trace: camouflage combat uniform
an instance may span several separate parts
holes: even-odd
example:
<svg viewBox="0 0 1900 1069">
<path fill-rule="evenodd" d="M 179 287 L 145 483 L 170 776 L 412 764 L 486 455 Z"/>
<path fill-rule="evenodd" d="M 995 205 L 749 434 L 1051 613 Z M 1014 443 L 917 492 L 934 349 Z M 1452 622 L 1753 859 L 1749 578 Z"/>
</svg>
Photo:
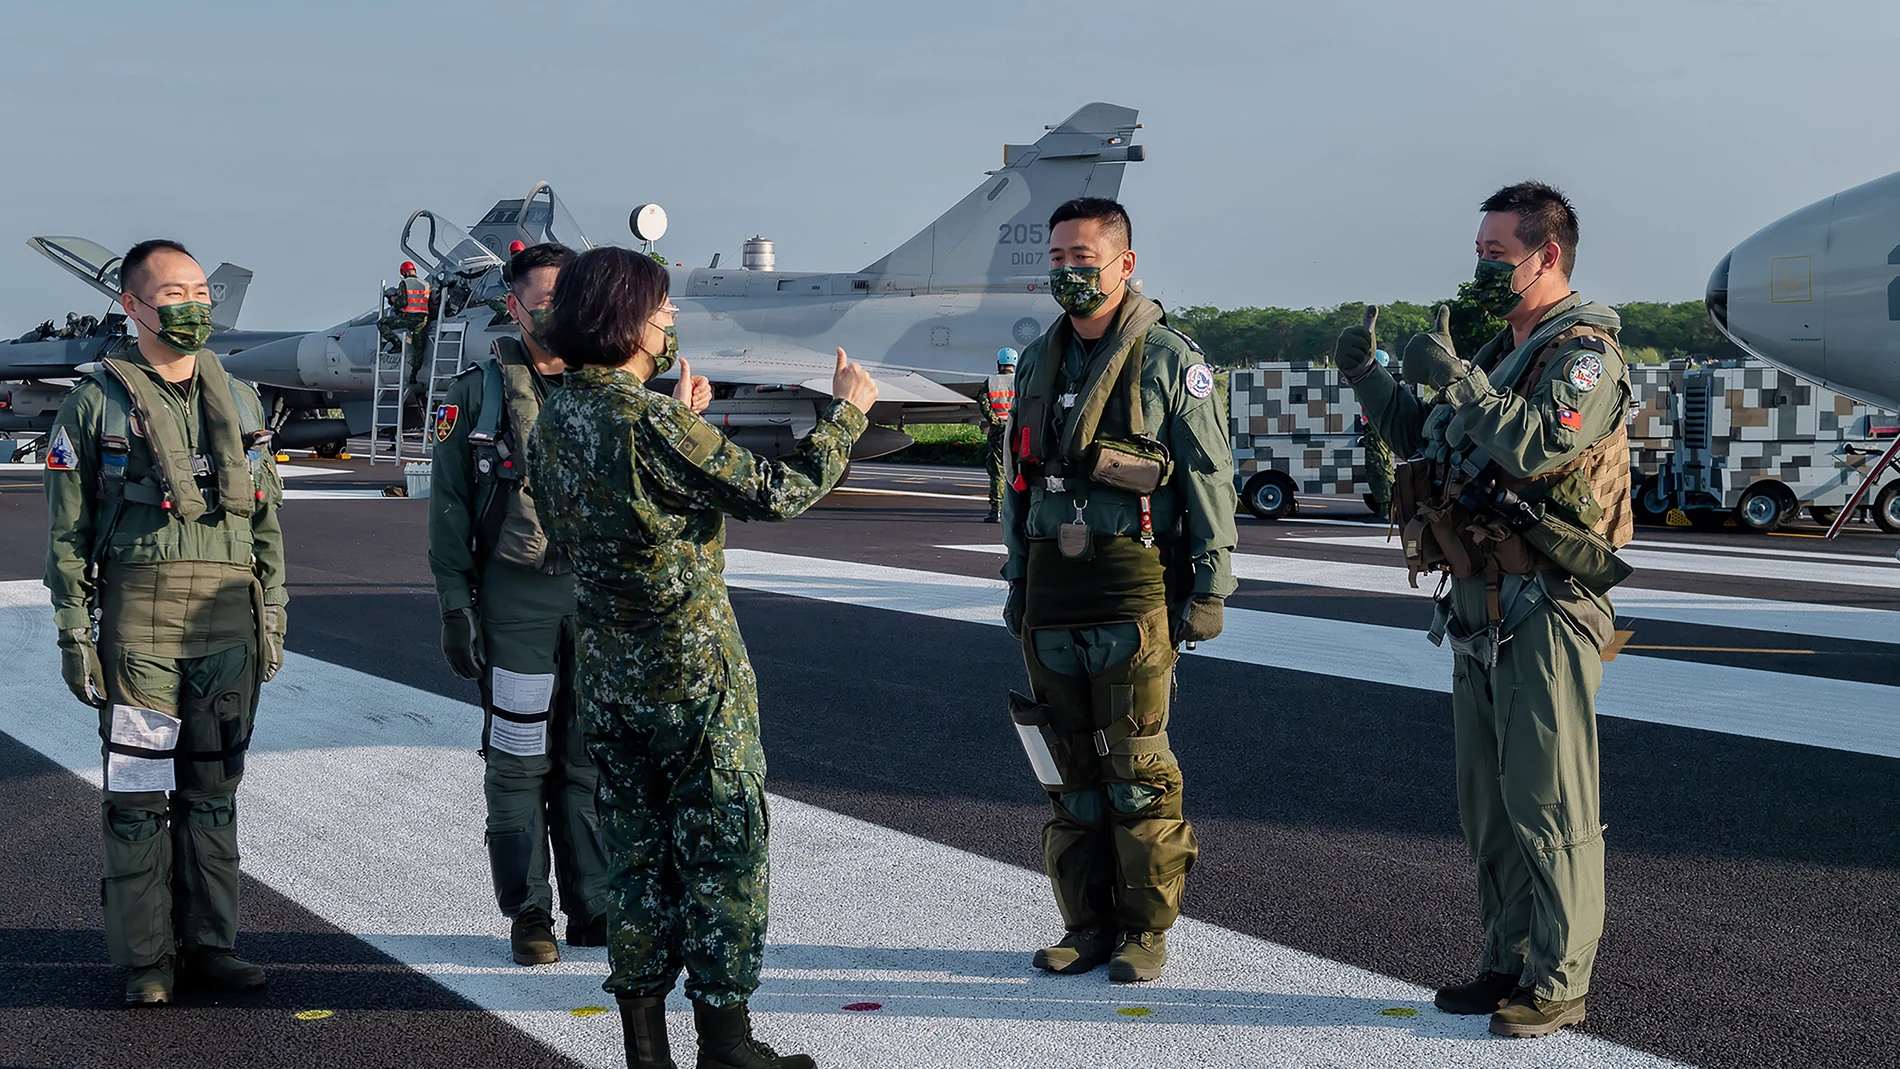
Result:
<svg viewBox="0 0 1900 1069">
<path fill-rule="evenodd" d="M 767 816 L 754 676 L 723 584 L 724 513 L 743 520 L 792 518 L 816 502 L 841 479 L 852 444 L 867 426 L 864 414 L 846 402 L 833 403 L 795 453 L 765 461 L 732 444 L 677 400 L 647 389 L 625 370 L 591 367 L 569 371 L 566 387 L 547 400 L 527 453 L 536 505 L 549 539 L 573 564 L 579 612 L 577 688 L 590 751 L 601 770 L 597 806 L 610 857 L 608 909 L 611 972 L 603 987 L 621 997 L 663 996 L 685 967 L 689 998 L 715 1007 L 742 1003 L 757 988 L 767 920 Z"/>
</svg>

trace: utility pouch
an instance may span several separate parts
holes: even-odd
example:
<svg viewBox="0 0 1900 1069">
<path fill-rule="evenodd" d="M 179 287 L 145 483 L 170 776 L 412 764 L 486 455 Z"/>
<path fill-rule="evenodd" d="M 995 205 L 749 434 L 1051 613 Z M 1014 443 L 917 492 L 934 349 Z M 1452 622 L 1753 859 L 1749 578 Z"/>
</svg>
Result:
<svg viewBox="0 0 1900 1069">
<path fill-rule="evenodd" d="M 1591 530 L 1575 525 L 1546 510 L 1541 521 L 1522 530 L 1523 538 L 1584 588 L 1598 595 L 1605 594 L 1632 574 L 1634 568 L 1619 557 L 1609 542 Z"/>
<path fill-rule="evenodd" d="M 1097 439 L 1088 449 L 1088 477 L 1090 481 L 1138 495 L 1150 495 L 1167 482 L 1172 472 L 1172 460 L 1166 447 L 1152 438 L 1137 434 L 1125 439 Z"/>
<path fill-rule="evenodd" d="M 1049 707 L 1012 690 L 1008 695 L 1011 718 L 1037 780 L 1046 791 L 1060 793 L 1070 789 L 1070 745 L 1055 729 L 1049 720 Z"/>
</svg>

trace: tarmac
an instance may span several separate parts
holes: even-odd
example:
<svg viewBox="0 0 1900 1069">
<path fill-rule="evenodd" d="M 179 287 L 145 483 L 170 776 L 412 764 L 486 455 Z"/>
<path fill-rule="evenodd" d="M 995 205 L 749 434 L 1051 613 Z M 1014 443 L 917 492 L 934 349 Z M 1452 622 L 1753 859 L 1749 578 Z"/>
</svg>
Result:
<svg viewBox="0 0 1900 1069">
<path fill-rule="evenodd" d="M 791 524 L 730 525 L 727 579 L 760 680 L 774 835 L 773 923 L 757 1010 L 764 1038 L 842 1066 L 1356 1065 L 1896 1065 L 1900 930 L 1900 572 L 1892 539 L 1860 526 L 1832 544 L 1804 526 L 1779 536 L 1644 528 L 1626 553 L 1639 570 L 1616 598 L 1632 644 L 1606 671 L 1600 710 L 1611 911 L 1585 1028 L 1547 1041 L 1506 1041 L 1430 1007 L 1430 987 L 1469 974 L 1478 947 L 1473 882 L 1453 799 L 1447 656 L 1422 638 L 1430 604 L 1410 587 L 1385 529 L 1348 498 L 1316 498 L 1280 525 L 1243 519 L 1227 633 L 1183 658 L 1172 734 L 1188 779 L 1186 806 L 1204 844 L 1166 975 L 1145 986 L 1036 973 L 1027 956 L 1060 929 L 1037 859 L 1044 804 L 1003 714 L 1002 692 L 1024 685 L 1020 648 L 999 626 L 998 529 L 985 523 L 981 472 L 860 463 L 842 489 Z M 422 501 L 383 497 L 391 469 L 299 459 L 284 514 L 291 573 L 291 658 L 265 695 L 240 807 L 247 898 L 240 950 L 266 966 L 272 985 L 258 996 L 124 1011 L 99 929 L 96 723 L 61 685 L 40 569 L 46 522 L 32 471 L 0 473 L 0 643 L 0 803 L 17 818 L 0 837 L 0 881 L 13 888 L 0 936 L 0 1063 L 27 1065 L 622 1065 L 602 950 L 568 950 L 559 966 L 514 967 L 485 873 L 475 688 L 441 662 Z M 691 1023 L 676 994 L 675 1057 L 691 1056 Z"/>
</svg>

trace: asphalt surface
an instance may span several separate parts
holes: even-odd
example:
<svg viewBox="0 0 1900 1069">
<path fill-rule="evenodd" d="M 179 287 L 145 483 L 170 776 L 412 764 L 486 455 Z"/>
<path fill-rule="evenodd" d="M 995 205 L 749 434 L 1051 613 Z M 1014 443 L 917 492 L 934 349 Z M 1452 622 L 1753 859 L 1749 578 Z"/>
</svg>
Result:
<svg viewBox="0 0 1900 1069">
<path fill-rule="evenodd" d="M 1600 721 L 1611 908 L 1586 1030 L 1619 1043 L 1706 1066 L 1900 1065 L 1900 1041 L 1887 1020 L 1900 995 L 1900 760 L 1608 718 Z M 1477 948 L 1473 885 L 1453 799 L 1449 698 L 1444 694 L 1192 657 L 1182 662 L 1173 736 L 1204 853 L 1189 885 L 1188 914 L 1224 927 L 1426 986 L 1464 977 Z M 0 854 L 0 878 L 16 889 L 0 927 L 0 1034 L 24 1040 L 0 1059 L 42 1065 L 347 1064 L 562 1064 L 551 1052 L 258 885 L 247 886 L 244 948 L 272 969 L 273 987 L 253 1004 L 191 1005 L 140 1015 L 136 1030 L 114 1005 L 118 973 L 105 965 L 96 901 L 96 794 L 0 735 L 0 801 L 34 818 L 16 824 Z M 1002 630 L 747 590 L 733 595 L 760 680 L 772 790 L 810 804 L 1034 870 L 1044 807 L 999 712 L 1003 690 L 1024 683 L 1019 648 Z M 472 700 L 473 689 L 441 664 L 420 501 L 296 500 L 285 518 L 292 564 L 292 649 L 387 679 Z M 998 529 L 981 523 L 981 475 L 860 464 L 846 490 L 788 525 L 732 525 L 732 546 L 970 575 L 994 576 L 999 557 L 935 547 L 995 542 Z M 1900 686 L 1893 643 L 1802 637 L 1798 645 L 1754 630 L 1629 621 L 1642 644 L 1681 647 L 1646 654 Z M 1423 599 L 1287 584 L 1245 582 L 1233 604 L 1280 613 L 1422 628 Z M 1900 610 L 1900 589 L 1646 571 L 1631 582 L 1649 588 Z M 1898 540 L 1859 530 L 1837 540 L 1642 529 L 1639 538 L 1692 552 L 1891 558 Z M 0 478 L 0 580 L 37 577 L 45 539 L 43 507 L 30 479 Z M 1241 552 L 1397 566 L 1395 551 L 1312 543 L 1309 536 L 1383 529 L 1242 520 Z M 295 480 L 292 485 L 368 489 L 394 478 L 327 462 L 352 474 Z M 1365 519 L 1340 499 L 1311 503 L 1301 518 Z M 292 1013 L 318 1003 L 364 1010 L 310 1023 Z"/>
</svg>

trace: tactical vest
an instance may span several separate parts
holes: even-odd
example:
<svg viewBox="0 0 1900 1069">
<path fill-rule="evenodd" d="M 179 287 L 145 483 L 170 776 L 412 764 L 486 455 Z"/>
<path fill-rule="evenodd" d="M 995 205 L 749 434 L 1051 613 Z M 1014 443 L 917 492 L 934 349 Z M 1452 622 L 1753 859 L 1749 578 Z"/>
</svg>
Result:
<svg viewBox="0 0 1900 1069">
<path fill-rule="evenodd" d="M 402 278 L 399 284 L 400 288 L 401 303 L 399 311 L 403 314 L 428 314 L 430 286 L 419 277 L 410 276 Z"/>
<path fill-rule="evenodd" d="M 1527 575 L 1556 565 L 1503 516 L 1476 512 L 1463 501 L 1468 488 L 1487 475 L 1475 457 L 1453 451 L 1446 457 L 1417 459 L 1400 465 L 1393 492 L 1395 521 L 1403 528 L 1403 543 L 1412 586 L 1420 573 L 1443 572 L 1454 578 L 1483 577 L 1495 595 L 1500 574 Z M 1585 528 L 1615 549 L 1627 544 L 1634 535 L 1626 426 L 1620 419 L 1613 431 L 1562 467 L 1535 478 L 1517 478 L 1501 472 L 1493 473 L 1496 488 L 1540 505 L 1559 518 Z M 1621 357 L 1614 332 L 1586 321 L 1565 324 L 1528 355 L 1510 390 L 1527 399 L 1562 344 L 1581 337 L 1599 338 L 1607 350 Z M 1490 609 L 1494 625 L 1501 612 L 1493 595 Z"/>
<path fill-rule="evenodd" d="M 140 480 L 127 479 L 127 467 L 136 410 L 128 388 L 105 366 L 88 373 L 104 394 L 97 434 L 100 445 L 99 498 L 89 559 L 95 576 L 108 550 L 126 502 L 146 505 L 166 512 L 175 523 L 180 519 L 172 508 L 172 495 L 156 462 Z M 272 433 L 265 427 L 264 414 L 254 393 L 233 388 L 230 392 L 240 420 L 240 444 L 245 452 L 256 497 L 261 501 L 265 459 L 271 448 Z M 216 461 L 211 453 L 189 456 L 190 470 L 209 512 L 218 509 Z M 201 381 L 200 390 L 209 388 L 209 384 Z"/>
<path fill-rule="evenodd" d="M 563 574 L 569 570 L 564 558 L 552 550 L 526 486 L 526 462 L 522 450 L 539 415 L 542 402 L 535 389 L 535 377 L 525 345 L 513 337 L 497 338 L 491 350 L 495 358 L 484 365 L 481 409 L 478 422 L 468 439 L 477 483 L 476 530 L 478 557 L 496 559 L 545 574 Z"/>
</svg>

